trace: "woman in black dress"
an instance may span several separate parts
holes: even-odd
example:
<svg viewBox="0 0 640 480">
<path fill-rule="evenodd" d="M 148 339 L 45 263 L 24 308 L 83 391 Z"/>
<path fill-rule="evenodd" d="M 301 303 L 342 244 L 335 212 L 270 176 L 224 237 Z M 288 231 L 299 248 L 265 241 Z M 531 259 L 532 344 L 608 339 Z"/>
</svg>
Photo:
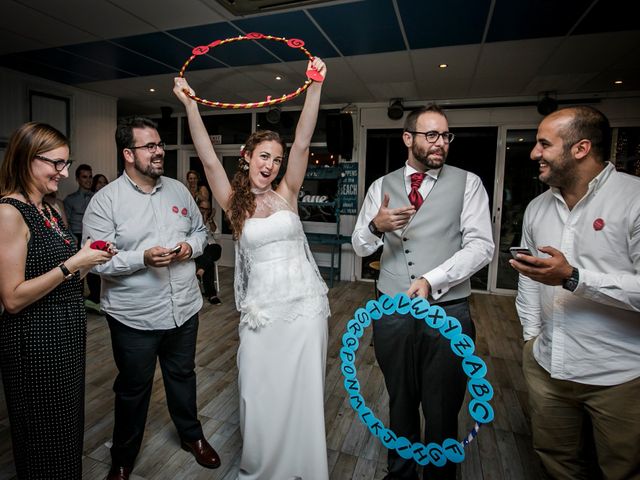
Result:
<svg viewBox="0 0 640 480">
<path fill-rule="evenodd" d="M 0 363 L 11 429 L 15 464 L 19 479 L 80 479 L 82 469 L 86 320 L 80 279 L 91 267 L 107 262 L 113 253 L 91 249 L 89 241 L 78 251 L 73 235 L 67 229 L 56 210 L 43 200 L 45 194 L 57 191 L 59 181 L 68 176 L 69 141 L 55 128 L 39 123 L 28 123 L 19 128 L 10 138 L 0 173 L 0 298 L 5 309 L 0 318 Z"/>
</svg>

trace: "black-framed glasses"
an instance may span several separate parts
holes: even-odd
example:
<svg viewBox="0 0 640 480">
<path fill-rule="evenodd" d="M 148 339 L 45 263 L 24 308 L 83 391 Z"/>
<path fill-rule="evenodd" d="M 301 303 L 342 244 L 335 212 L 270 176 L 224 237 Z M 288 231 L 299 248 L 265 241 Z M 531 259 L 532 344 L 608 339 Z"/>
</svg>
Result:
<svg viewBox="0 0 640 480">
<path fill-rule="evenodd" d="M 148 143 L 145 145 L 139 146 L 127 147 L 131 150 L 140 149 L 146 148 L 147 149 L 149 153 L 155 153 L 159 147 L 163 150 L 165 150 L 166 143 L 164 142 L 160 142 L 156 143 Z"/>
<path fill-rule="evenodd" d="M 406 132 L 414 135 L 419 134 L 424 135 L 426 139 L 429 143 L 433 143 L 437 142 L 438 138 L 441 136 L 445 144 L 449 144 L 454 140 L 455 136 L 453 133 L 449 132 L 427 131 L 429 132 L 408 131 Z"/>
<path fill-rule="evenodd" d="M 43 161 L 47 162 L 52 164 L 57 172 L 61 172 L 66 168 L 70 167 L 73 162 L 72 160 L 60 160 L 62 159 L 55 160 L 39 155 L 35 155 L 34 158 Z"/>
</svg>

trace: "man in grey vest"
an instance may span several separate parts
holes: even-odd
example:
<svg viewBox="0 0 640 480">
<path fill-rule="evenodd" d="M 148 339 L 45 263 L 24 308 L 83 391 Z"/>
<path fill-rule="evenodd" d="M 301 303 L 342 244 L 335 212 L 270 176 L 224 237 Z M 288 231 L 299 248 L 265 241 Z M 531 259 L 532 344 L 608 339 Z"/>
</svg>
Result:
<svg viewBox="0 0 640 480">
<path fill-rule="evenodd" d="M 403 140 L 408 150 L 408 159 L 404 167 L 376 180 L 369 189 L 352 236 L 354 251 L 361 256 L 368 256 L 383 246 L 378 287 L 380 292 L 393 296 L 400 292 L 427 298 L 430 303 L 442 306 L 448 315 L 459 319 L 464 333 L 475 339 L 475 328 L 469 313 L 470 276 L 490 262 L 494 250 L 487 194 L 478 175 L 445 164 L 450 144 L 454 137 L 448 130 L 448 121 L 443 111 L 434 104 L 409 113 L 405 122 Z M 373 322 L 374 347 L 377 360 L 383 373 L 390 398 L 390 429 L 398 436 L 404 436 L 412 442 L 435 442 L 441 444 L 445 438 L 458 438 L 457 417 L 463 402 L 467 380 L 458 358 L 452 352 L 448 341 L 422 321 L 405 315 L 389 315 Z M 402 459 L 394 449 L 388 452 L 388 474 L 384 479 L 418 479 L 415 461 Z M 456 466 L 449 461 L 442 469 L 429 464 L 424 470 L 424 479 L 456 479 Z M 420 430 L 420 405 L 426 421 L 423 439 Z"/>
</svg>

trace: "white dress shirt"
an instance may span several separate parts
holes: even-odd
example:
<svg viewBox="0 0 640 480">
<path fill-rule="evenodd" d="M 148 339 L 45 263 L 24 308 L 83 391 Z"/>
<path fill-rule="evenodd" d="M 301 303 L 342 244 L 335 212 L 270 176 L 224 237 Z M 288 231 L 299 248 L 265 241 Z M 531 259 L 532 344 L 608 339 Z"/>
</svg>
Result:
<svg viewBox="0 0 640 480">
<path fill-rule="evenodd" d="M 640 179 L 616 171 L 614 166 L 608 163 L 605 169 L 590 182 L 586 195 L 570 211 L 558 189 L 552 188 L 534 199 L 526 209 L 523 222 L 523 244 L 536 254 L 538 246 L 551 246 L 561 251 L 571 265 L 579 269 L 579 284 L 573 293 L 558 286 L 546 286 L 520 274 L 516 305 L 526 340 L 537 337 L 532 351 L 537 361 L 554 378 L 601 386 L 617 385 L 640 377 Z"/>
<path fill-rule="evenodd" d="M 118 253 L 107 263 L 93 268 L 92 272 L 100 274 L 102 281 L 101 307 L 106 313 L 127 326 L 142 330 L 159 330 L 170 329 L 180 326 L 198 312 L 202 306 L 202 298 L 197 281 L 194 260 L 175 262 L 166 267 L 153 267 L 144 265 L 144 251 L 155 246 L 171 248 L 181 242 L 187 242 L 192 248 L 192 258 L 201 255 L 207 243 L 207 234 L 200 212 L 187 188 L 176 180 L 161 176 L 150 193 L 146 193 L 135 184 L 127 174 L 123 173 L 121 177 L 110 183 L 94 195 L 84 215 L 83 238 L 110 241 L 117 247 Z"/>
<path fill-rule="evenodd" d="M 467 172 L 463 206 L 460 217 L 460 224 L 462 231 L 462 248 L 450 258 L 437 267 L 421 275 L 431 284 L 431 295 L 435 301 L 448 292 L 450 288 L 465 280 L 490 262 L 494 251 L 487 193 L 479 177 L 471 172 Z M 381 192 L 383 176 L 372 183 L 367 193 L 352 235 L 352 244 L 357 255 L 364 257 L 372 254 L 384 244 L 384 235 L 381 239 L 369 231 L 368 225 L 378 212 L 381 204 L 382 196 Z M 438 177 L 440 169 L 427 170 L 419 191 L 423 199 L 427 197 Z M 405 186 L 407 194 L 407 207 L 409 203 L 408 196 L 411 190 L 411 174 L 418 172 L 406 162 L 405 169 Z"/>
</svg>

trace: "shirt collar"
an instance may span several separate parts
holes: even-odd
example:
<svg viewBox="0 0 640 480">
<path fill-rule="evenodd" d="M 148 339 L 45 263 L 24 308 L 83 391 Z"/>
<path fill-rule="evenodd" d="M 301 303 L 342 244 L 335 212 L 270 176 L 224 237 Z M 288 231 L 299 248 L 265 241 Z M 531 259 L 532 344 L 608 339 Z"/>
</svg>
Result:
<svg viewBox="0 0 640 480">
<path fill-rule="evenodd" d="M 614 165 L 610 162 L 606 162 L 605 168 L 595 177 L 589 182 L 587 191 L 583 198 L 596 193 L 605 183 L 610 176 L 616 171 Z M 561 192 L 559 188 L 555 187 L 549 187 L 553 195 L 564 202 L 564 199 Z"/>
<path fill-rule="evenodd" d="M 151 192 L 146 192 L 141 188 L 130 178 L 126 172 L 124 170 L 123 175 L 128 182 L 133 188 L 141 193 L 145 194 L 149 194 L 151 195 L 155 193 L 162 188 L 163 184 L 162 176 L 158 178 L 154 187 Z"/>
<path fill-rule="evenodd" d="M 409 164 L 408 162 L 409 161 L 405 162 L 405 177 L 409 177 L 414 173 L 422 173 L 417 170 L 410 165 Z M 427 170 L 425 173 L 429 176 L 435 180 L 437 180 L 440 173 L 443 167 L 439 167 L 441 168 Z"/>
</svg>

